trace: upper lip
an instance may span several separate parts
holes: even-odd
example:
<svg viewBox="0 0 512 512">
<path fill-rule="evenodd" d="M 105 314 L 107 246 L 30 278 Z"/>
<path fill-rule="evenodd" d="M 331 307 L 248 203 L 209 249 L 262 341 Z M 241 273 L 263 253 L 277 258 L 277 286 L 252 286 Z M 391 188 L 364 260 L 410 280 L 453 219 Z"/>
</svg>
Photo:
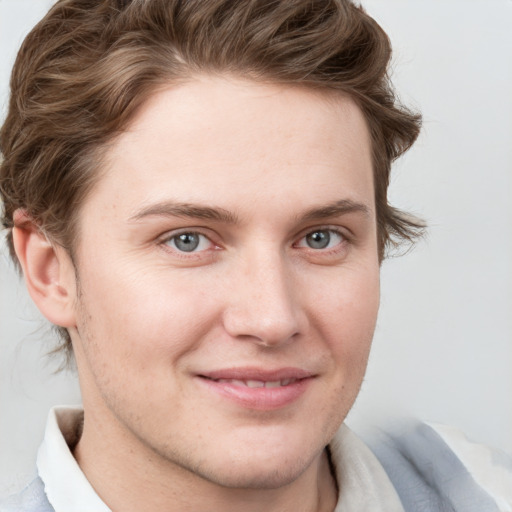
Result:
<svg viewBox="0 0 512 512">
<path fill-rule="evenodd" d="M 268 382 L 283 381 L 281 380 L 292 379 L 297 380 L 314 377 L 314 373 L 303 369 L 292 367 L 286 367 L 272 370 L 253 367 L 234 367 L 232 368 L 222 369 L 199 373 L 198 375 L 212 380 L 227 379 L 240 380 L 244 381 L 249 380 Z"/>
</svg>

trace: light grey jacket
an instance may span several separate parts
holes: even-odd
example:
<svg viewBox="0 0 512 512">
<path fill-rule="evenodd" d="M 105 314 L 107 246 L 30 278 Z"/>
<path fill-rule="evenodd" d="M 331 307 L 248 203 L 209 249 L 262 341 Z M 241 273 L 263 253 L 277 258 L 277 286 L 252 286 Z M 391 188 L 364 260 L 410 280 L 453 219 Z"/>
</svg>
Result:
<svg viewBox="0 0 512 512">
<path fill-rule="evenodd" d="M 373 455 L 365 444 L 343 425 L 331 443 L 330 448 L 340 490 L 340 498 L 334 512 L 492 512 L 504 510 L 498 506 L 494 498 L 479 486 L 459 459 L 434 429 L 427 425 L 419 424 L 398 436 L 381 436 L 378 442 L 372 443 Z M 20 493 L 9 498 L 0 505 L 0 512 L 56 512 L 47 499 L 42 480 L 38 477 Z M 510 460 L 498 461 L 509 468 Z"/>
</svg>

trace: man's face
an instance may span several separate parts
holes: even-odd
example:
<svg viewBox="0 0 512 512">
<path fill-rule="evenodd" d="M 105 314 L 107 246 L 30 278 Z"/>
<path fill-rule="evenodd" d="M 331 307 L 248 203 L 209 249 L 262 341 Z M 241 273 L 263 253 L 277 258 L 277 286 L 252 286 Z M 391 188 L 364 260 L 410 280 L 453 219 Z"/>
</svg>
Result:
<svg viewBox="0 0 512 512">
<path fill-rule="evenodd" d="M 379 303 L 379 268 L 369 135 L 361 112 L 351 100 L 342 96 L 334 98 L 303 89 L 205 77 L 154 95 L 111 148 L 104 173 L 80 212 L 80 238 L 76 257 L 80 285 L 76 309 L 76 328 L 71 331 L 80 375 L 87 424 L 115 437 L 116 449 L 127 450 L 164 465 L 176 465 L 221 485 L 241 487 L 280 486 L 295 479 L 316 461 L 355 401 L 365 370 Z"/>
</svg>

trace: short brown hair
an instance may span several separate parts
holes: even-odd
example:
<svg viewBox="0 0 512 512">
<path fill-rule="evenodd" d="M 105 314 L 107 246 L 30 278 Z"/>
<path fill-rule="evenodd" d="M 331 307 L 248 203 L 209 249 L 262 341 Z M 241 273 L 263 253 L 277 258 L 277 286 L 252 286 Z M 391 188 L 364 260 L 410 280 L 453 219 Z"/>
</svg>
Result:
<svg viewBox="0 0 512 512">
<path fill-rule="evenodd" d="M 72 256 L 76 237 L 76 220 L 80 207 L 99 175 L 102 151 L 113 138 L 122 131 L 141 105 L 156 88 L 165 84 L 188 80 L 198 73 L 227 73 L 259 81 L 299 85 L 320 90 L 343 92 L 353 98 L 363 111 L 371 134 L 378 232 L 379 258 L 384 257 L 386 247 L 414 239 L 421 232 L 421 223 L 390 206 L 387 199 L 391 163 L 412 145 L 419 133 L 420 117 L 397 103 L 388 75 L 391 47 L 387 35 L 363 9 L 348 0 L 60 0 L 26 38 L 20 50 L 12 73 L 10 102 L 6 120 L 0 132 L 0 148 L 3 158 L 0 169 L 0 193 L 4 203 L 3 220 L 11 253 L 16 263 L 12 242 L 13 214 L 16 209 L 24 209 L 54 242 L 66 248 Z M 71 351 L 69 333 L 61 328 L 64 347 Z"/>
</svg>

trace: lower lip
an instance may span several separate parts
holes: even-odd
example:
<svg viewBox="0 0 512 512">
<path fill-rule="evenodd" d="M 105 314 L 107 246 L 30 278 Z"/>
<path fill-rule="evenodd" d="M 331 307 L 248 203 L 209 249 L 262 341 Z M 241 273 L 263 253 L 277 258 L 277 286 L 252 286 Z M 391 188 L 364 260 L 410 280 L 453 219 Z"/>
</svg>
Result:
<svg viewBox="0 0 512 512">
<path fill-rule="evenodd" d="M 258 410 L 274 410 L 286 407 L 299 399 L 305 392 L 313 378 L 306 378 L 298 380 L 288 385 L 272 388 L 251 388 L 232 384 L 225 382 L 220 382 L 202 377 L 199 377 L 200 382 L 213 392 L 234 402 L 243 407 Z"/>
</svg>

